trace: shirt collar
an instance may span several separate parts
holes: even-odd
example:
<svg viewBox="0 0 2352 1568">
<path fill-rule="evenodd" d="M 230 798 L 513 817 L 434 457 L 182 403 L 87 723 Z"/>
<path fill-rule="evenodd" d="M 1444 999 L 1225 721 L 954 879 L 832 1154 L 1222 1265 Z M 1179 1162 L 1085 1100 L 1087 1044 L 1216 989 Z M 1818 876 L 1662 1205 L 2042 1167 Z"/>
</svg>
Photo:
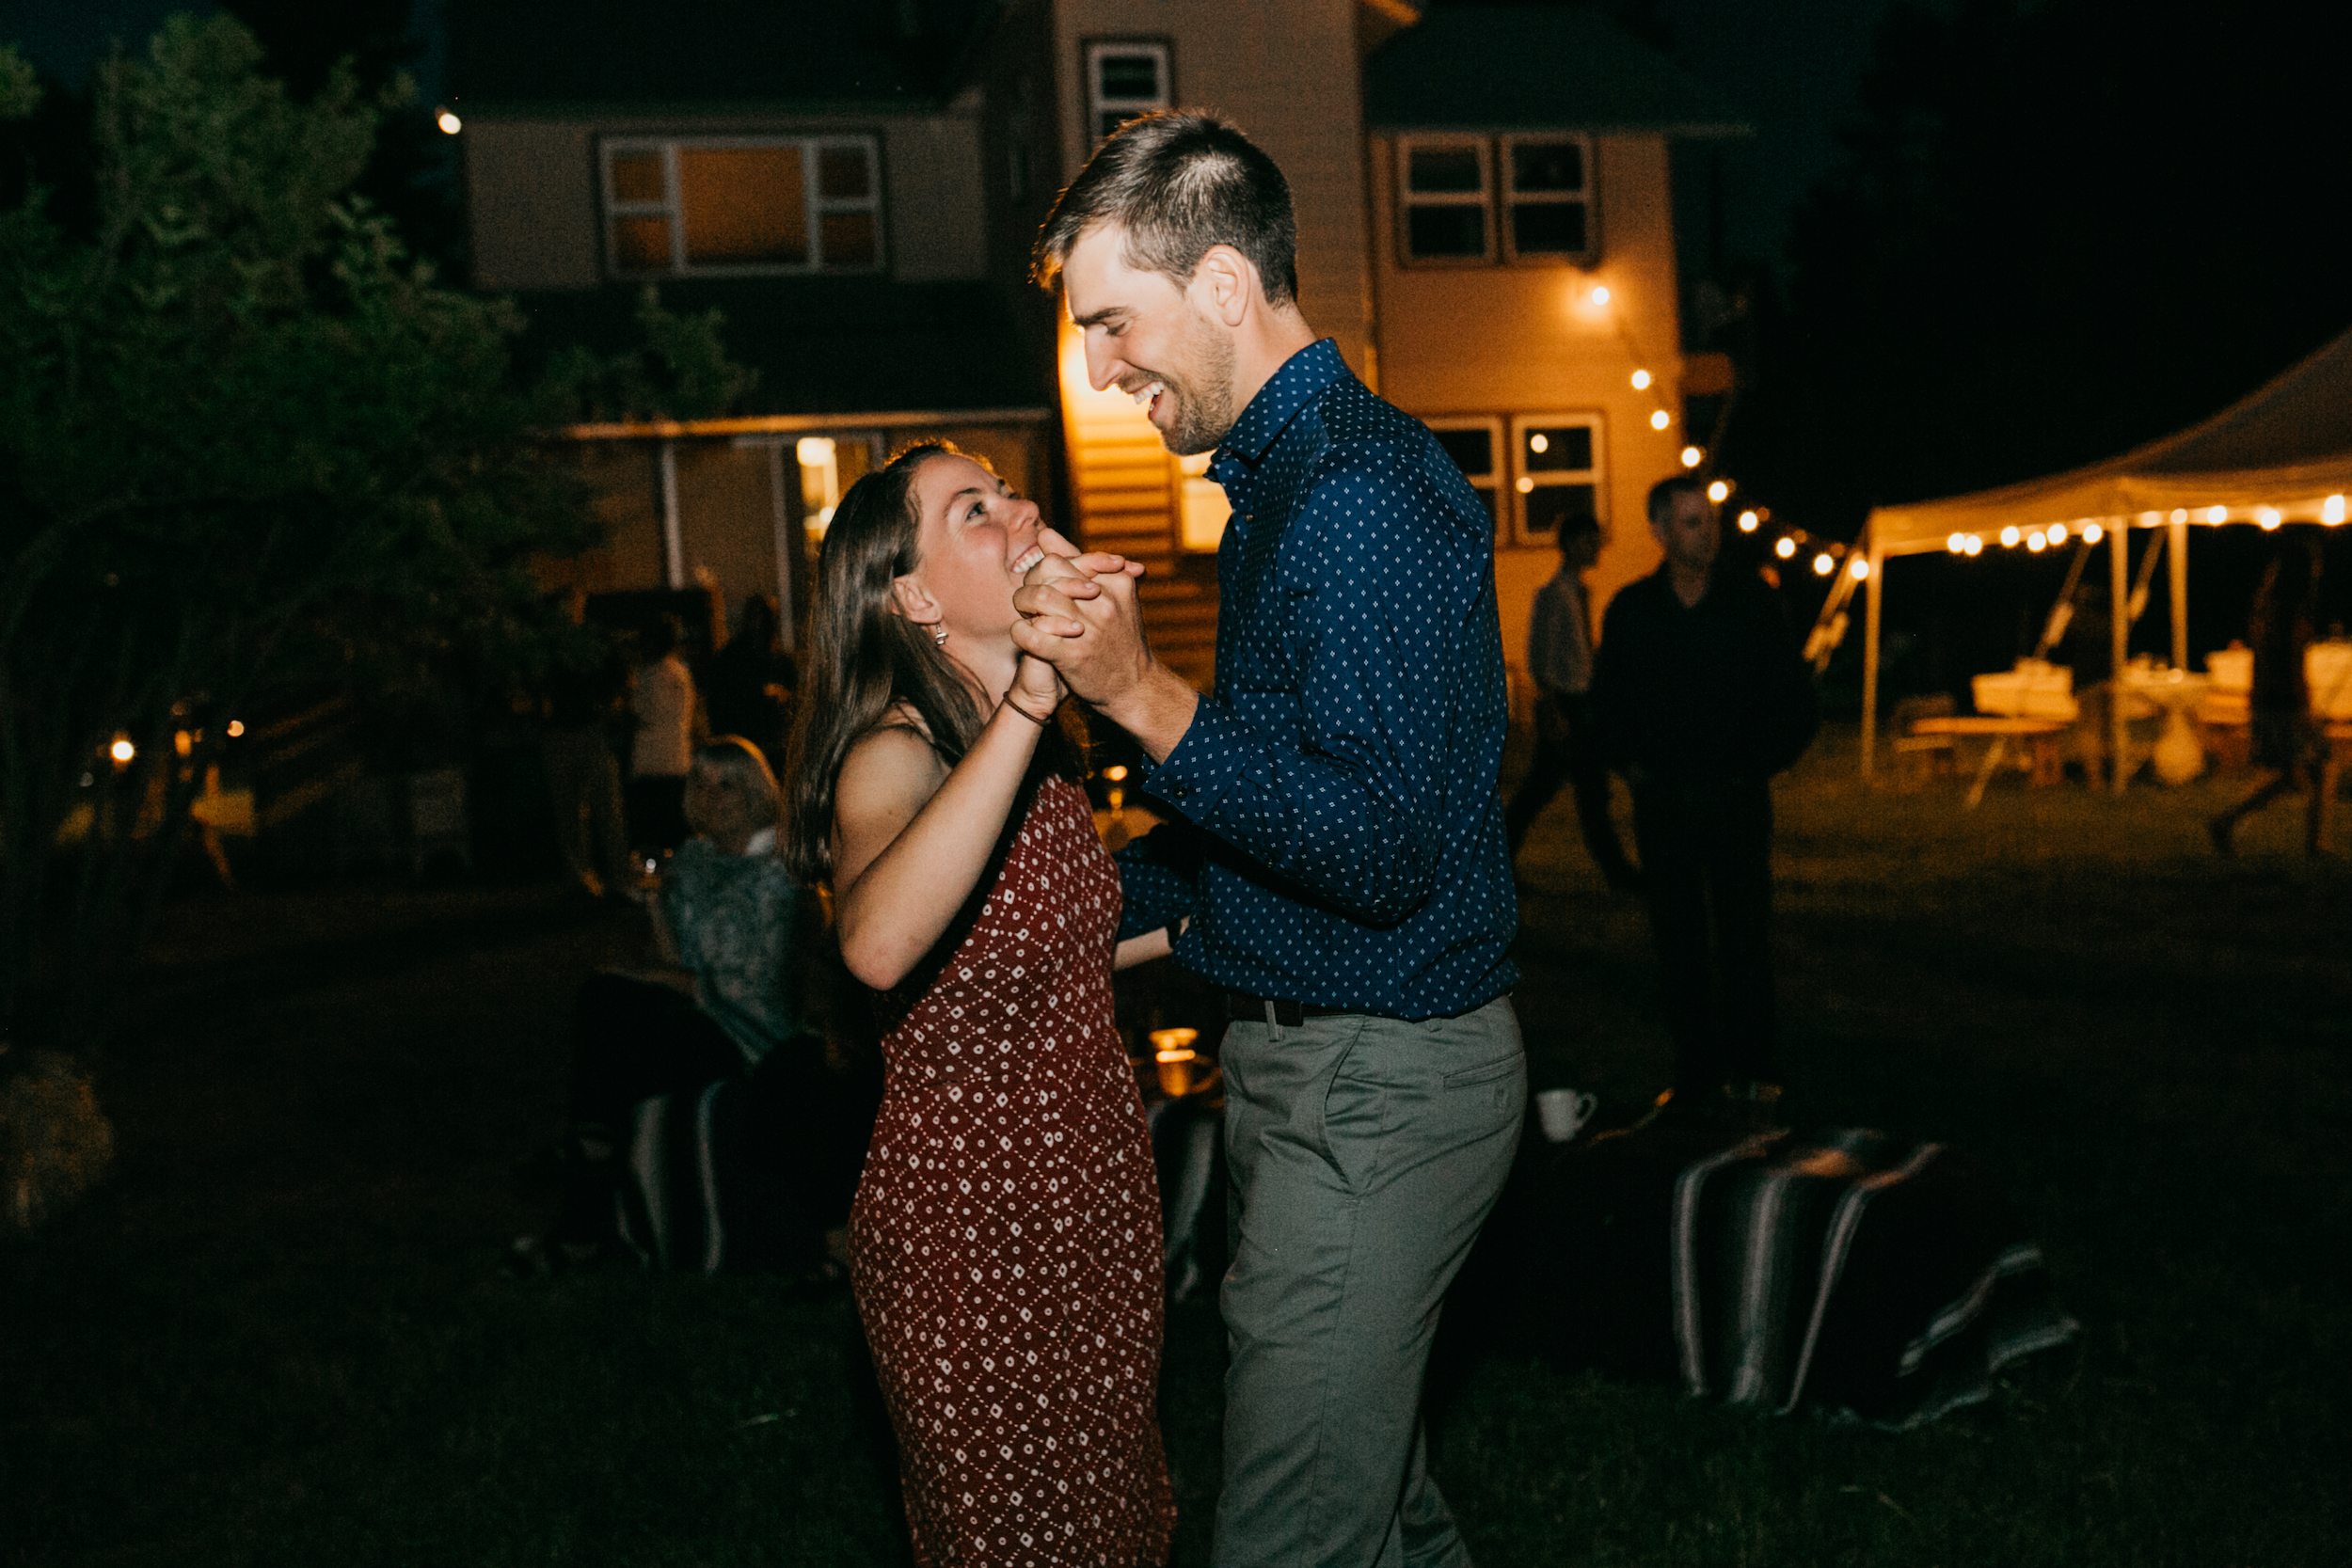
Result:
<svg viewBox="0 0 2352 1568">
<path fill-rule="evenodd" d="M 1297 412 L 1348 372 L 1332 338 L 1325 338 L 1297 352 L 1258 390 L 1219 446 L 1218 457 L 1232 456 L 1255 467 Z"/>
<path fill-rule="evenodd" d="M 774 854 L 776 849 L 778 834 L 773 826 L 760 828 L 747 842 L 744 852 L 746 857 Z"/>
</svg>

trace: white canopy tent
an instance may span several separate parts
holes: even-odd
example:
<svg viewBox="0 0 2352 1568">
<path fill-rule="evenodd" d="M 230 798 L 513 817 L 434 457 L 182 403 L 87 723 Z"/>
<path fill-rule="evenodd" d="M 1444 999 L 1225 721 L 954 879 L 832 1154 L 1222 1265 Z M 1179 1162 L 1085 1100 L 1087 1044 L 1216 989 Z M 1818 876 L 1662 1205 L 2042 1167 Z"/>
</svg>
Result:
<svg viewBox="0 0 2352 1568">
<path fill-rule="evenodd" d="M 1874 768 L 1883 567 L 1889 557 L 1933 551 L 1972 554 L 1990 545 L 2009 547 L 2036 533 L 2109 540 L 2113 669 L 2120 683 L 2126 664 L 2129 533 L 2135 529 L 2168 529 L 2173 666 L 2188 668 L 2186 541 L 2190 526 L 2244 523 L 2274 529 L 2286 520 L 2343 524 L 2352 483 L 2352 331 L 2347 332 L 2241 401 L 2197 425 L 2105 462 L 2042 479 L 1956 498 L 1873 509 L 1865 530 L 1867 557 L 1862 767 L 1867 776 Z M 2123 753 L 2124 704 L 2109 704 L 2115 754 Z M 2115 787 L 2122 788 L 2125 769 L 2118 768 Z"/>
</svg>

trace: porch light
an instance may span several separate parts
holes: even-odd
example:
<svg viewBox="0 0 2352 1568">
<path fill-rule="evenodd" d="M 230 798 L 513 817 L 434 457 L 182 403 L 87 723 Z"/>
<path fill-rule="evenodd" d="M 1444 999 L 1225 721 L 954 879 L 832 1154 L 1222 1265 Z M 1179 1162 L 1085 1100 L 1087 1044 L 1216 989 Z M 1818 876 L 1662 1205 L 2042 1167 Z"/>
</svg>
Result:
<svg viewBox="0 0 2352 1568">
<path fill-rule="evenodd" d="M 1592 303 L 1597 306 L 1606 306 L 1612 298 L 1611 290 L 1605 285 L 1597 285 L 1591 290 L 1589 297 Z"/>
<path fill-rule="evenodd" d="M 1638 390 L 1647 389 L 1652 384 L 1652 374 L 1645 369 L 1636 369 L 1631 375 L 1631 386 Z"/>
<path fill-rule="evenodd" d="M 1532 435 L 1529 439 L 1529 446 L 1531 451 L 1537 453 L 1543 453 L 1548 450 L 1549 442 L 1548 437 L 1542 431 Z"/>
<path fill-rule="evenodd" d="M 453 111 L 443 107 L 436 116 L 436 124 L 444 135 L 456 135 L 462 131 L 462 119 Z"/>
</svg>

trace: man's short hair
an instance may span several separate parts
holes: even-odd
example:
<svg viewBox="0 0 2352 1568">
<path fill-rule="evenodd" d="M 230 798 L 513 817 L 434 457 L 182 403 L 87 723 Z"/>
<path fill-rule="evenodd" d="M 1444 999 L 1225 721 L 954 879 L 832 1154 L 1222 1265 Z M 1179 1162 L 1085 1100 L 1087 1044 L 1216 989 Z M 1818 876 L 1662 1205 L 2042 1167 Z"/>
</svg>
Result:
<svg viewBox="0 0 2352 1568">
<path fill-rule="evenodd" d="M 1124 232 L 1122 258 L 1129 266 L 1166 275 L 1181 287 L 1189 282 L 1206 250 L 1219 244 L 1232 246 L 1257 268 L 1267 301 L 1279 306 L 1296 300 L 1296 228 L 1290 189 L 1278 165 L 1228 121 L 1195 112 L 1162 111 L 1127 122 L 1110 136 L 1059 197 L 1042 228 L 1034 250 L 1031 277 L 1041 288 L 1051 288 L 1083 233 L 1102 223 L 1116 223 Z"/>
<path fill-rule="evenodd" d="M 1671 476 L 1653 484 L 1647 495 L 1645 514 L 1652 527 L 1662 527 L 1671 515 L 1676 496 L 1687 494 L 1707 500 L 1706 482 L 1694 474 L 1684 473 Z"/>
<path fill-rule="evenodd" d="M 1564 550 L 1588 537 L 1597 538 L 1601 534 L 1600 525 L 1596 517 L 1581 515 L 1568 517 L 1559 524 L 1557 534 L 1557 546 Z"/>
</svg>

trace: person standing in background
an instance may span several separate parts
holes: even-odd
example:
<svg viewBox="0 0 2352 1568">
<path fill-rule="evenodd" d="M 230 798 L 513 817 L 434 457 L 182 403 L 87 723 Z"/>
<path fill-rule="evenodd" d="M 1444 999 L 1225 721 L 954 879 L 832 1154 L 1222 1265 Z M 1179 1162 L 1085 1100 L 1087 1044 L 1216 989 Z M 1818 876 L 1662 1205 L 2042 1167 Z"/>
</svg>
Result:
<svg viewBox="0 0 2352 1568">
<path fill-rule="evenodd" d="M 596 640 L 586 661 L 577 668 L 557 667 L 547 687 L 547 725 L 541 737 L 542 758 L 560 853 L 574 882 L 590 896 L 617 895 L 633 884 L 612 726 L 623 709 L 628 673 L 619 651 L 604 629 L 586 621 L 584 594 L 573 593 L 569 618 Z"/>
<path fill-rule="evenodd" d="M 739 736 L 755 743 L 773 769 L 782 769 L 791 695 L 798 683 L 797 668 L 790 654 L 780 645 L 778 610 L 768 596 L 755 594 L 745 598 L 740 628 L 707 664 L 705 699 L 710 733 Z"/>
<path fill-rule="evenodd" d="M 1595 688 L 1605 755 L 1629 777 L 1634 799 L 1637 848 L 1677 1057 L 1673 1087 L 1659 1101 L 1677 1117 L 1723 1115 L 1743 1122 L 1763 1118 L 1781 1094 L 1770 942 L 1772 804 L 1768 781 L 1804 752 L 1819 724 L 1811 676 L 1772 591 L 1748 571 L 1717 571 L 1721 524 L 1698 477 L 1681 474 L 1661 482 L 1648 492 L 1647 518 L 1665 554 L 1660 569 L 1615 594 L 1605 621 Z"/>
<path fill-rule="evenodd" d="M 2324 798 L 2316 781 L 2319 738 L 2312 719 L 2305 657 L 2315 634 L 2318 613 L 2319 557 L 2310 546 L 2289 539 L 2265 571 L 2251 607 L 2249 633 L 2252 653 L 2249 704 L 2253 762 L 2268 775 L 2242 800 L 2210 819 L 2207 830 L 2217 850 L 2225 857 L 2235 853 L 2233 834 L 2239 822 L 2281 795 L 2298 790 L 2307 794 L 2306 853 L 2320 856 Z"/>
<path fill-rule="evenodd" d="M 1597 563 L 1601 548 L 1601 531 L 1596 519 L 1579 516 L 1562 524 L 1559 536 L 1560 568 L 1536 594 L 1530 635 L 1529 670 L 1537 689 L 1535 757 L 1506 812 L 1506 835 L 1515 861 L 1533 824 L 1565 782 L 1570 784 L 1584 845 L 1613 890 L 1627 891 L 1639 885 L 1639 876 L 1626 857 L 1610 813 L 1610 777 L 1598 742 L 1591 693 L 1594 656 L 1589 594 L 1582 576 Z"/>
<path fill-rule="evenodd" d="M 684 631 L 675 615 L 663 615 L 647 634 L 644 644 L 645 661 L 637 673 L 632 705 L 638 725 L 632 746 L 628 811 L 632 842 L 639 849 L 675 850 L 686 840 L 688 830 L 683 811 L 684 791 L 692 758 L 697 700 L 693 681 L 679 649 Z"/>
</svg>

